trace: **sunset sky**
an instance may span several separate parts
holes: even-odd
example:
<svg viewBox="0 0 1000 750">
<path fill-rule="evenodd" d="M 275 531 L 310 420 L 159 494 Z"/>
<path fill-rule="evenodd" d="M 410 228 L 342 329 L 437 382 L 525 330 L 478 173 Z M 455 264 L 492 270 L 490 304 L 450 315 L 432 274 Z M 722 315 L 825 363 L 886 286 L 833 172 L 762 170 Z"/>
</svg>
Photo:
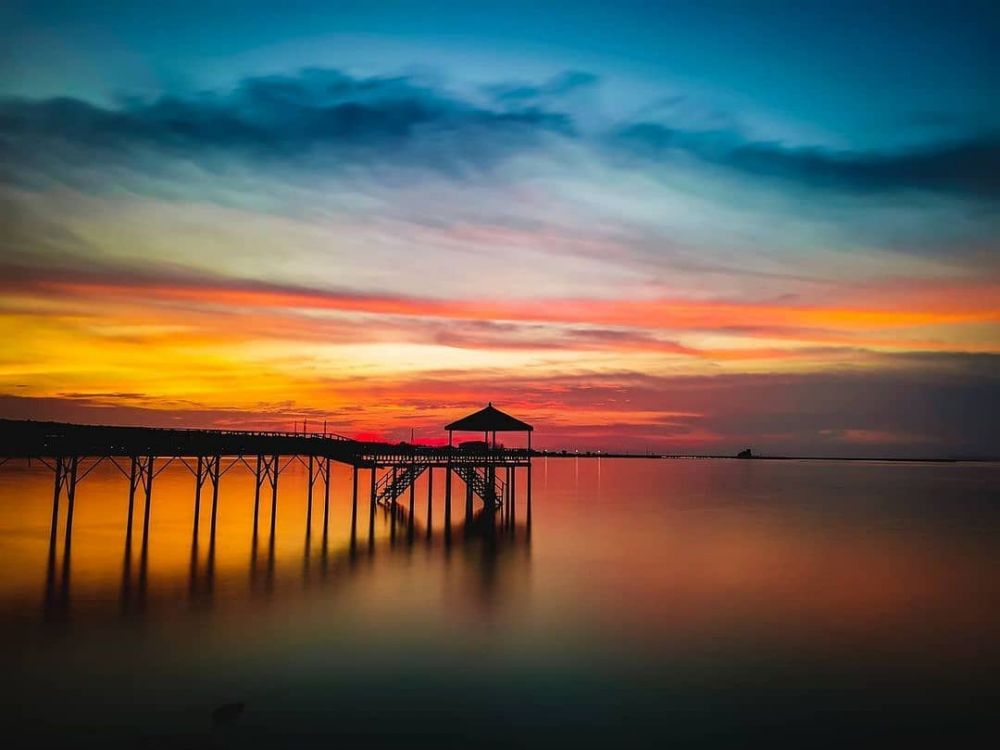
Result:
<svg viewBox="0 0 1000 750">
<path fill-rule="evenodd" d="M 347 435 L 437 438 L 444 423 L 490 401 L 535 426 L 539 447 L 727 453 L 749 446 L 762 453 L 877 456 L 1000 455 L 1000 14 L 995 3 L 841 2 L 339 2 L 132 2 L 4 2 L 0 14 L 0 417 L 134 424 L 291 427 L 304 417 Z"/>
</svg>

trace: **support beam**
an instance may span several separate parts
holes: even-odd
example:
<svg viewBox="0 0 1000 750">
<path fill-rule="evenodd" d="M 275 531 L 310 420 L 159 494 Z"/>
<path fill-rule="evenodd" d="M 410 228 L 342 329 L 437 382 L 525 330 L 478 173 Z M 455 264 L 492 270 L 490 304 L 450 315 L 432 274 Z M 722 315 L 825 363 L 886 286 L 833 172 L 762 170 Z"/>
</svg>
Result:
<svg viewBox="0 0 1000 750">
<path fill-rule="evenodd" d="M 279 455 L 274 455 L 269 458 L 271 464 L 270 475 L 272 495 L 270 526 L 270 534 L 272 547 L 275 534 L 278 491 L 279 459 Z"/>
<path fill-rule="evenodd" d="M 446 545 L 451 543 L 451 506 L 452 484 L 452 462 L 453 440 L 453 431 L 449 429 L 448 451 L 446 473 L 445 502 L 445 518 L 444 523 L 445 539 Z"/>
<path fill-rule="evenodd" d="M 128 508 L 127 514 L 126 537 L 126 545 L 131 546 L 135 494 L 139 478 L 137 475 L 137 458 L 131 455 L 130 461 Z"/>
<path fill-rule="evenodd" d="M 526 504 L 526 528 L 528 533 L 530 534 L 532 518 L 532 466 L 529 459 L 527 470 Z"/>
<path fill-rule="evenodd" d="M 449 453 L 449 460 L 446 468 L 445 491 L 444 528 L 445 538 L 446 542 L 450 542 L 451 534 L 451 515 L 452 493 L 452 470 L 450 457 Z"/>
<path fill-rule="evenodd" d="M 428 489 L 427 500 L 427 532 L 426 532 L 428 541 L 432 538 L 433 514 L 433 466 L 428 466 L 427 470 L 428 474 L 428 481 L 427 485 Z"/>
<path fill-rule="evenodd" d="M 532 516 L 532 466 L 533 460 L 531 448 L 531 431 L 528 434 L 528 454 L 527 475 L 526 498 L 526 533 L 530 535 Z"/>
<path fill-rule="evenodd" d="M 369 534 L 369 545 L 370 549 L 374 547 L 375 515 L 376 497 L 376 478 L 377 466 L 373 462 L 371 470 L 370 501 Z"/>
<path fill-rule="evenodd" d="M 50 536 L 50 549 L 54 551 L 54 546 L 57 540 L 59 508 L 63 482 L 64 460 L 61 456 L 55 458 L 55 474 L 53 496 L 53 505 Z"/>
<path fill-rule="evenodd" d="M 151 455 L 145 457 L 144 465 L 144 510 L 143 533 L 144 545 L 148 536 L 148 531 L 150 516 L 151 496 L 152 484 L 154 476 L 154 457 Z"/>
<path fill-rule="evenodd" d="M 201 494 L 204 477 L 204 458 L 198 455 L 197 459 L 195 477 L 195 499 L 193 529 L 193 538 L 197 541 L 200 521 L 201 498 Z"/>
<path fill-rule="evenodd" d="M 260 492 L 262 481 L 262 455 L 258 454 L 256 457 L 255 468 L 255 489 L 254 502 L 253 525 L 253 539 L 256 541 L 258 534 L 259 506 L 260 498 Z"/>
<path fill-rule="evenodd" d="M 465 515 L 465 524 L 467 525 L 471 522 L 473 503 L 473 491 L 471 481 L 466 480 L 466 492 Z M 474 472 L 476 467 L 471 467 Z"/>
<path fill-rule="evenodd" d="M 310 455 L 307 462 L 308 479 L 307 494 L 307 527 L 306 534 L 308 539 L 311 533 L 311 525 L 313 501 L 314 469 L 314 457 Z"/>
<path fill-rule="evenodd" d="M 72 542 L 72 532 L 79 457 L 74 455 L 69 461 L 69 470 L 64 467 L 63 474 L 67 497 L 67 508 L 60 588 L 60 595 L 64 607 L 68 599 L 70 580 L 71 546 Z"/>
<path fill-rule="evenodd" d="M 65 533 L 64 546 L 64 567 L 68 565 L 68 559 L 71 542 L 76 490 L 77 485 L 79 457 L 73 456 L 70 460 L 70 465 L 68 479 L 66 482 L 67 498 L 67 509 Z"/>
<path fill-rule="evenodd" d="M 496 498 L 496 468 L 491 459 L 490 463 L 486 468 L 486 490 L 487 498 L 484 498 L 484 504 L 491 513 L 495 510 L 498 501 L 502 502 L 502 498 Z M 495 432 L 494 434 L 494 444 L 495 442 Z"/>
<path fill-rule="evenodd" d="M 211 511 L 210 544 L 214 543 L 216 528 L 218 500 L 219 486 L 221 475 L 221 456 L 217 455 L 209 458 L 208 465 L 209 479 L 212 485 L 212 507 Z"/>
<path fill-rule="evenodd" d="M 351 545 L 352 549 L 356 543 L 356 530 L 357 516 L 358 494 L 358 468 L 356 465 L 352 467 L 352 500 L 351 523 Z"/>
<path fill-rule="evenodd" d="M 325 460 L 323 469 L 324 475 L 324 506 L 323 533 L 324 549 L 326 543 L 328 532 L 329 509 L 330 493 L 330 464 L 331 460 L 328 456 Z M 324 420 L 324 433 L 325 435 L 326 425 Z"/>
<path fill-rule="evenodd" d="M 412 543 L 414 531 L 415 492 L 416 476 L 415 477 L 416 468 L 415 463 L 411 461 L 410 469 L 411 473 L 409 492 L 409 507 L 408 530 L 408 538 Z"/>
<path fill-rule="evenodd" d="M 396 480 L 396 468 L 393 466 L 392 475 L 392 489 L 390 493 L 389 501 L 387 507 L 390 514 L 390 541 L 394 543 L 396 534 L 396 515 L 397 505 L 394 497 Z"/>
<path fill-rule="evenodd" d="M 509 516 L 510 529 L 513 530 L 515 526 L 516 514 L 516 467 L 511 466 L 509 470 L 510 477 L 509 482 L 509 493 L 510 497 Z"/>
</svg>

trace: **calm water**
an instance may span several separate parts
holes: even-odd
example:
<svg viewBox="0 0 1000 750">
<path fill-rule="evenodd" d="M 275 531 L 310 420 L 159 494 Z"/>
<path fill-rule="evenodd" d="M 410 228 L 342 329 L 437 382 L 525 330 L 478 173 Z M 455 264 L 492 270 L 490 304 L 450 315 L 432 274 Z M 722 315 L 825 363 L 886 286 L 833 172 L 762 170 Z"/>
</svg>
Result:
<svg viewBox="0 0 1000 750">
<path fill-rule="evenodd" d="M 1000 466 L 854 462 L 547 459 L 535 463 L 532 527 L 526 529 L 521 486 L 515 533 L 461 533 L 464 496 L 456 480 L 453 544 L 442 543 L 443 475 L 436 475 L 432 534 L 427 541 L 425 478 L 418 483 L 413 543 L 402 520 L 393 543 L 388 516 L 378 513 L 373 550 L 369 547 L 366 503 L 360 506 L 357 551 L 351 554 L 348 470 L 335 468 L 329 532 L 324 546 L 319 498 L 311 537 L 305 535 L 305 471 L 292 467 L 282 477 L 274 545 L 265 534 L 252 546 L 252 476 L 236 466 L 222 480 L 216 545 L 210 549 L 206 502 L 199 546 L 192 545 L 193 478 L 175 463 L 155 479 L 147 554 L 140 554 L 141 523 L 128 556 L 124 544 L 127 480 L 105 463 L 79 484 L 69 561 L 61 539 L 50 559 L 51 473 L 36 464 L 0 467 L 0 606 L 5 724 L 25 742 L 78 737 L 125 746 L 227 746 L 311 744 L 314 734 L 353 744 L 453 746 L 662 746 L 664 739 L 728 746 L 780 741 L 808 746 L 890 738 L 972 740 L 992 719 L 1000 667 Z M 232 724 L 212 724 L 213 709 L 244 701 L 245 712 Z"/>
</svg>

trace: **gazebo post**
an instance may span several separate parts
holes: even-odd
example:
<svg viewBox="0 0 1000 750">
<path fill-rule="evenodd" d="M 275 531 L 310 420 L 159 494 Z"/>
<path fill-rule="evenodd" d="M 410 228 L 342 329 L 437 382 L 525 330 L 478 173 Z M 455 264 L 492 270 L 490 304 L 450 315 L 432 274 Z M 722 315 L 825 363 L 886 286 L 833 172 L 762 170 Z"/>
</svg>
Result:
<svg viewBox="0 0 1000 750">
<path fill-rule="evenodd" d="M 492 443 L 487 439 L 487 464 L 485 468 L 486 488 L 489 500 L 485 500 L 486 510 L 492 514 L 495 510 L 495 462 L 496 434 L 494 430 L 492 434 Z"/>
<path fill-rule="evenodd" d="M 504 498 L 495 498 L 496 476 L 496 467 L 498 462 L 498 458 L 496 454 L 497 447 L 496 438 L 496 429 L 492 433 L 492 437 L 493 449 L 490 458 L 490 490 L 496 502 L 497 499 L 502 503 Z M 494 503 L 494 510 L 495 508 L 495 502 Z"/>
</svg>

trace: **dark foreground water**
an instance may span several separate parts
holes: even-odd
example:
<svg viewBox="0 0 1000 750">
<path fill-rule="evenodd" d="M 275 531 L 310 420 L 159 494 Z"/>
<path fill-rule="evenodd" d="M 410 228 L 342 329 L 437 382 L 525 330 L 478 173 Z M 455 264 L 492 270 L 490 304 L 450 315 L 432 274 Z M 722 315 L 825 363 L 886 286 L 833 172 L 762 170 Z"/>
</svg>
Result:
<svg viewBox="0 0 1000 750">
<path fill-rule="evenodd" d="M 547 459 L 535 463 L 532 526 L 527 528 L 521 486 L 515 532 L 463 532 L 464 497 L 457 481 L 452 545 L 442 537 L 443 475 L 436 475 L 432 530 L 428 542 L 425 480 L 419 482 L 412 542 L 403 518 L 392 541 L 389 516 L 378 513 L 373 547 L 369 547 L 367 504 L 360 506 L 356 551 L 350 549 L 349 473 L 336 467 L 328 535 L 324 546 L 321 497 L 306 539 L 304 469 L 282 474 L 276 537 L 251 543 L 252 480 L 240 466 L 223 476 L 215 546 L 210 544 L 205 506 L 199 544 L 192 545 L 192 477 L 176 463 L 156 477 L 146 553 L 141 552 L 141 523 L 130 551 L 125 546 L 126 480 L 105 463 L 79 484 L 69 558 L 62 537 L 50 555 L 51 474 L 39 465 L 0 467 L 0 613 L 4 730 L 14 745 L 237 747 L 306 745 L 353 746 L 662 746 L 667 742 L 717 746 L 886 744 L 891 738 L 962 746 L 992 734 L 1000 670 L 1000 466 L 861 462 Z M 239 702 L 246 706 L 238 717 L 212 717 L 217 707 Z"/>
</svg>

